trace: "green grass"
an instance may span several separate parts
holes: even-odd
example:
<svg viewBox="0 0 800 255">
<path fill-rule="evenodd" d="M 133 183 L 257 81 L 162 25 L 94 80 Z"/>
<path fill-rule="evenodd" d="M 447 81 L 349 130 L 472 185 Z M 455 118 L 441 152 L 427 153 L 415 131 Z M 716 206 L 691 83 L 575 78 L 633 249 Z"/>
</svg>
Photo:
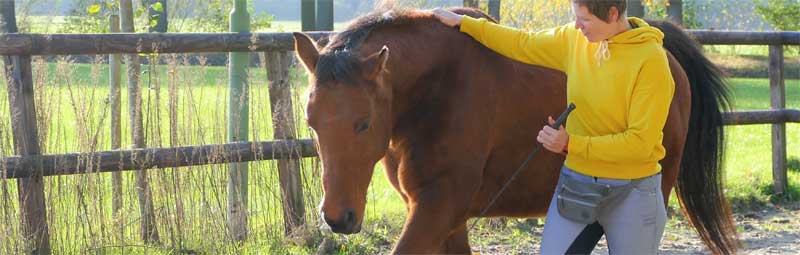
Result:
<svg viewBox="0 0 800 255">
<path fill-rule="evenodd" d="M 798 164 L 800 143 L 800 130 L 796 123 L 790 123 L 786 125 L 787 135 L 787 150 L 789 165 L 788 175 L 789 189 L 786 195 L 782 197 L 774 197 L 770 194 L 772 189 L 771 134 L 771 125 L 758 125 L 736 126 L 727 127 L 727 147 L 728 153 L 725 162 L 726 166 L 728 187 L 727 193 L 737 205 L 746 205 L 752 202 L 762 203 L 768 201 L 777 202 L 787 200 L 793 201 L 800 200 L 800 168 Z M 761 79 L 732 79 L 735 110 L 746 110 L 769 109 L 769 84 L 767 80 Z M 800 80 L 786 80 L 786 108 L 800 109 Z"/>
<path fill-rule="evenodd" d="M 225 231 L 227 165 L 219 165 L 149 171 L 161 236 L 166 246 L 144 246 L 138 236 L 138 204 L 131 171 L 125 174 L 122 221 L 117 223 L 111 214 L 111 174 L 101 174 L 49 177 L 45 179 L 49 221 L 54 252 L 61 254 L 94 253 L 124 254 L 133 253 L 168 254 L 193 251 L 203 253 L 313 253 L 323 237 L 333 241 L 336 253 L 385 253 L 398 236 L 405 216 L 405 206 L 388 182 L 382 169 L 376 166 L 368 197 L 363 233 L 351 236 L 330 235 L 315 230 L 321 223 L 316 211 L 321 194 L 317 159 L 304 159 L 303 172 L 308 226 L 301 236 L 286 238 L 282 232 L 282 217 L 276 162 L 270 161 L 249 163 L 250 239 L 237 245 L 226 240 Z M 109 150 L 108 116 L 102 114 L 109 108 L 104 100 L 108 94 L 106 65 L 56 63 L 36 61 L 34 65 L 37 107 L 44 151 L 49 154 Z M 226 143 L 225 122 L 227 94 L 227 67 L 195 66 L 158 66 L 156 71 L 146 73 L 143 77 L 145 88 L 143 106 L 149 146 L 170 146 L 169 109 L 177 109 L 177 145 Z M 800 196 L 799 144 L 800 130 L 796 124 L 787 124 L 787 148 L 790 159 L 789 192 L 783 197 L 771 197 L 770 125 L 758 125 L 727 127 L 726 194 L 741 209 L 772 202 L 797 201 Z M 472 233 L 472 243 L 477 248 L 495 244 L 531 244 L 539 239 L 530 232 L 541 228 L 541 221 L 521 219 L 483 220 Z M 264 68 L 252 68 L 251 73 L 250 140 L 272 140 L 272 123 Z M 0 240 L 0 253 L 21 253 L 22 240 L 19 236 L 15 180 L 0 180 Z M 736 110 L 769 109 L 769 85 L 766 79 L 731 79 Z M 303 70 L 293 69 L 291 73 L 295 98 L 295 117 L 300 137 L 310 137 L 302 116 L 306 84 Z M 8 107 L 0 109 L 0 156 L 13 154 Z M 787 80 L 787 108 L 800 108 L 800 80 Z M 123 81 L 123 134 L 129 133 L 127 118 L 127 95 Z M 169 87 L 174 86 L 178 101 L 173 106 L 169 105 Z M 0 91 L 0 105 L 9 105 L 4 86 Z M 177 215 L 177 202 L 182 203 L 183 215 Z M 123 135 L 123 146 L 130 144 L 128 136 Z M 121 230 L 125 233 L 120 238 L 116 233 Z"/>
</svg>

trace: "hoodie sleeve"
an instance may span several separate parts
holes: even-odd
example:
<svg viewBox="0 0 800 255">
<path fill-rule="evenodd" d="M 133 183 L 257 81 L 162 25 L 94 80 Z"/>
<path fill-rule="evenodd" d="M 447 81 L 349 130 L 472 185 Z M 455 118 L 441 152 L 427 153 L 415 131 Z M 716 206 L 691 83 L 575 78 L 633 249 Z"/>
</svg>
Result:
<svg viewBox="0 0 800 255">
<path fill-rule="evenodd" d="M 563 26 L 537 32 L 526 32 L 516 29 L 489 22 L 485 18 L 477 19 L 463 15 L 461 26 L 461 31 L 471 36 L 476 40 L 487 47 L 509 58 L 522 62 L 535 65 L 539 65 L 563 71 L 565 70 L 567 55 L 567 45 L 566 28 L 569 26 Z"/>
<path fill-rule="evenodd" d="M 599 136 L 593 136 L 569 135 L 569 153 L 582 158 L 610 162 L 645 162 L 655 157 L 659 159 L 664 157 L 663 152 L 655 148 L 662 143 L 663 135 L 662 131 L 667 118 L 675 87 L 665 53 L 663 49 L 646 60 L 639 72 L 631 96 L 627 117 L 627 129 L 621 133 Z M 662 155 L 652 155 L 658 152 Z"/>
</svg>

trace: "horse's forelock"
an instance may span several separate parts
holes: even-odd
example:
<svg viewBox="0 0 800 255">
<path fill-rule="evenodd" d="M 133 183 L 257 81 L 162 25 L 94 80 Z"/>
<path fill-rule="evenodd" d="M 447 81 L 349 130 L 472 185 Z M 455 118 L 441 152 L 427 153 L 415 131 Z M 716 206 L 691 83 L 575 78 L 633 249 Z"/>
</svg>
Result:
<svg viewBox="0 0 800 255">
<path fill-rule="evenodd" d="M 324 53 L 319 57 L 315 71 L 315 77 L 318 84 L 328 84 L 341 83 L 355 85 L 359 76 L 361 70 L 357 59 L 348 51 L 336 51 Z"/>
<path fill-rule="evenodd" d="M 409 20 L 415 18 L 406 10 L 400 9 L 394 5 L 393 1 L 386 1 L 386 3 L 380 5 L 370 13 L 357 18 L 350 23 L 345 30 L 333 36 L 327 46 L 322 49 L 315 71 L 315 78 L 319 84 L 325 84 L 342 83 L 356 85 L 361 72 L 359 57 L 355 55 L 356 50 L 370 34 L 374 30 L 386 26 L 404 23 Z"/>
</svg>

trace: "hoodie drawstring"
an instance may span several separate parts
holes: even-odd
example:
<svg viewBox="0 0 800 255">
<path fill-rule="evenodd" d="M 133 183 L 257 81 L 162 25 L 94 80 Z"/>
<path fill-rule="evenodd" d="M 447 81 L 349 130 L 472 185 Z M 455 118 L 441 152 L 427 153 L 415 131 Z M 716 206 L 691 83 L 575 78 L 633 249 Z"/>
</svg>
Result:
<svg viewBox="0 0 800 255">
<path fill-rule="evenodd" d="M 605 61 L 610 60 L 611 54 L 608 48 L 608 40 L 603 40 L 595 53 L 595 58 L 597 62 L 597 65 L 600 66 L 604 60 Z"/>
</svg>

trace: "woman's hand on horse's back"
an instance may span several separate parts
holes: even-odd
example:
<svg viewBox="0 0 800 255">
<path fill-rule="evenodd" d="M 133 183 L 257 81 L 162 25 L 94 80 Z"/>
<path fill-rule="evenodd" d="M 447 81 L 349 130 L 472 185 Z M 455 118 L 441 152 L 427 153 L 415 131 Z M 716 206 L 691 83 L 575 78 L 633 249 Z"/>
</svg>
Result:
<svg viewBox="0 0 800 255">
<path fill-rule="evenodd" d="M 462 16 L 447 10 L 439 8 L 437 8 L 432 11 L 434 16 L 440 21 L 446 25 L 452 27 L 454 27 L 460 25 L 462 20 Z"/>
</svg>

